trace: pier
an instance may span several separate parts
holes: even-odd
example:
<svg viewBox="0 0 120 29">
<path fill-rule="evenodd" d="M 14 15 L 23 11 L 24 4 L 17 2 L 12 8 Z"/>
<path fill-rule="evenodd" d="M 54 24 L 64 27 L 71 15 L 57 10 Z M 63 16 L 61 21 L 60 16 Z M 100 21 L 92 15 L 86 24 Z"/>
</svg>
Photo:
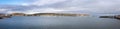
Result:
<svg viewBox="0 0 120 29">
<path fill-rule="evenodd" d="M 116 15 L 114 16 L 101 16 L 98 18 L 110 18 L 119 19 L 120 21 L 120 15 Z"/>
</svg>

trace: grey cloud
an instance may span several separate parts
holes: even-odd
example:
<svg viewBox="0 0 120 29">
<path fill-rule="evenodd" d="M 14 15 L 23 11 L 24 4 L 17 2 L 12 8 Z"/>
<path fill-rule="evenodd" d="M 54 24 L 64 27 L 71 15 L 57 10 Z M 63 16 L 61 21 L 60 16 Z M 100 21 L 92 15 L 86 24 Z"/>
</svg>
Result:
<svg viewBox="0 0 120 29">
<path fill-rule="evenodd" d="M 119 11 L 120 6 L 119 2 L 120 2 L 119 0 L 68 0 L 68 1 L 54 4 L 53 5 L 49 5 L 50 7 L 57 8 L 61 8 L 62 9 L 68 7 L 73 7 L 80 8 L 80 9 L 76 9 L 78 10 L 74 9 L 74 10 L 79 11 L 81 11 L 81 8 L 82 8 L 86 8 L 84 9 L 85 13 L 86 11 L 94 13 L 119 13 L 118 11 Z M 67 10 L 66 8 L 65 10 Z M 116 11 L 117 11 L 118 12 L 116 12 Z"/>
<path fill-rule="evenodd" d="M 53 4 L 49 4 L 40 6 L 35 5 L 25 6 L 2 6 L 4 7 L 0 6 L 0 8 L 3 8 L 8 9 L 15 8 L 11 10 L 14 11 L 26 11 L 36 9 L 41 10 L 41 12 L 45 10 L 43 9 L 52 8 L 57 10 L 57 9 L 61 10 L 59 9 L 64 10 L 66 11 L 61 11 L 61 13 L 65 13 L 63 12 L 68 13 L 70 12 L 75 13 L 96 13 L 109 14 L 120 14 L 119 11 L 120 13 L 120 2 L 119 4 L 120 0 L 66 0 L 68 1 L 58 2 Z M 72 10 L 71 7 L 74 7 Z M 34 2 L 35 2 L 35 1 L 34 0 Z"/>
</svg>

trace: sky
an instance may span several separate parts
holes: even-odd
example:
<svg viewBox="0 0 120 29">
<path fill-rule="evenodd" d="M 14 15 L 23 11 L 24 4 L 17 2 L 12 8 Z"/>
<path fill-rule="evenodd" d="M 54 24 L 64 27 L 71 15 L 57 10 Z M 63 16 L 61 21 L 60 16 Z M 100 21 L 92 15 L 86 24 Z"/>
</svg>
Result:
<svg viewBox="0 0 120 29">
<path fill-rule="evenodd" d="M 120 0 L 0 0 L 0 13 L 15 13 L 16 12 L 29 14 L 38 13 L 80 13 L 95 14 L 120 14 L 119 11 L 120 13 Z"/>
</svg>

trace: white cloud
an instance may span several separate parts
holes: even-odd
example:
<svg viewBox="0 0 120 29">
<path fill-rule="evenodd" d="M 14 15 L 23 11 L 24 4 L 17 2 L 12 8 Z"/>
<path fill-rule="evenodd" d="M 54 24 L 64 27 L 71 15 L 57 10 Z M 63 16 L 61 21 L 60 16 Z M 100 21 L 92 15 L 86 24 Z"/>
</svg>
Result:
<svg viewBox="0 0 120 29">
<path fill-rule="evenodd" d="M 7 13 L 5 12 L 10 11 L 10 9 L 0 9 L 0 14 L 2 12 Z"/>
<path fill-rule="evenodd" d="M 26 11 L 10 11 L 13 12 L 22 12 L 31 14 L 34 13 L 50 13 L 48 12 L 53 13 L 51 12 L 55 13 L 58 12 L 56 13 L 62 12 L 60 13 L 65 12 L 71 12 L 75 13 L 72 11 L 80 12 L 93 13 L 108 13 L 119 12 L 120 11 L 119 7 L 120 9 L 120 2 L 119 4 L 120 0 L 37 0 L 32 3 L 24 3 L 20 5 L 24 6 L 29 8 L 31 9 L 28 9 L 24 8 Z M 22 8 L 18 7 L 18 8 L 15 8 L 18 9 L 19 8 L 22 9 Z M 7 11 L 5 10 L 0 10 L 3 11 Z"/>
<path fill-rule="evenodd" d="M 39 5 L 37 6 L 45 5 L 52 4 L 65 1 L 67 0 L 37 0 L 31 4 L 35 5 Z"/>
<path fill-rule="evenodd" d="M 7 11 L 7 9 L 0 9 L 0 13 L 1 12 Z"/>
<path fill-rule="evenodd" d="M 23 3 L 20 5 L 25 6 L 29 6 L 31 5 L 27 3 Z"/>
<path fill-rule="evenodd" d="M 25 11 L 24 13 L 30 14 L 39 13 L 56 13 L 61 12 L 66 10 L 57 9 L 53 8 L 43 8 L 41 9 L 34 9 Z"/>
<path fill-rule="evenodd" d="M 7 11 L 6 13 L 8 14 L 15 13 L 24 13 L 21 11 Z"/>
<path fill-rule="evenodd" d="M 62 4 L 58 5 L 58 6 L 62 8 L 65 8 L 65 10 L 69 10 L 78 11 L 83 11 L 81 10 L 88 11 L 94 13 L 111 13 L 115 12 L 119 10 L 118 8 L 120 8 L 120 4 L 119 3 L 120 1 L 118 0 L 72 0 L 68 2 L 64 2 L 64 4 L 60 5 Z M 75 7 L 71 9 L 69 7 Z"/>
</svg>

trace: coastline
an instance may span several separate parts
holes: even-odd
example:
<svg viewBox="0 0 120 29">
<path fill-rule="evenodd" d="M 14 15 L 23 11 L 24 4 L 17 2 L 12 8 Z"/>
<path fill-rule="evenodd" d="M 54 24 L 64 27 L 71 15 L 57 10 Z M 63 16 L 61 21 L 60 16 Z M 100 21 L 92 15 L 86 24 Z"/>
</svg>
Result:
<svg viewBox="0 0 120 29">
<path fill-rule="evenodd" d="M 10 14 L 0 14 L 0 18 L 2 19 L 7 18 L 11 18 L 11 16 L 69 16 L 73 17 L 78 16 L 90 16 L 87 14 L 76 14 L 64 13 L 41 13 L 31 14 L 19 13 L 12 13 Z"/>
<path fill-rule="evenodd" d="M 9 18 L 11 18 L 13 16 L 68 16 L 72 17 L 81 16 L 89 16 L 89 14 L 76 14 L 64 13 L 42 13 L 30 14 L 18 13 L 14 13 L 10 14 L 0 14 L 0 19 Z M 109 18 L 120 19 L 120 15 L 117 15 L 113 16 L 99 16 L 99 18 Z"/>
</svg>

